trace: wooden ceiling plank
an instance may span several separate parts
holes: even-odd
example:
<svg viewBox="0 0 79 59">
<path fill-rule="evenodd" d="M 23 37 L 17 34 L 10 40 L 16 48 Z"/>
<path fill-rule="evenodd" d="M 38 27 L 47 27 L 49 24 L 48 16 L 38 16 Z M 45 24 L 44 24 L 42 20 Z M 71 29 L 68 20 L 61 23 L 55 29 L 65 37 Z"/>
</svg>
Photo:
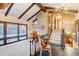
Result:
<svg viewBox="0 0 79 59">
<path fill-rule="evenodd" d="M 18 18 L 19 19 L 26 13 L 36 4 L 34 3 L 24 11 Z"/>
<path fill-rule="evenodd" d="M 43 10 L 41 9 L 33 15 L 28 19 L 26 20 L 29 21 L 31 19 L 41 11 Z"/>
<path fill-rule="evenodd" d="M 15 3 L 11 3 L 8 9 L 5 14 L 5 16 L 7 16 L 11 9 L 14 4 Z"/>
</svg>

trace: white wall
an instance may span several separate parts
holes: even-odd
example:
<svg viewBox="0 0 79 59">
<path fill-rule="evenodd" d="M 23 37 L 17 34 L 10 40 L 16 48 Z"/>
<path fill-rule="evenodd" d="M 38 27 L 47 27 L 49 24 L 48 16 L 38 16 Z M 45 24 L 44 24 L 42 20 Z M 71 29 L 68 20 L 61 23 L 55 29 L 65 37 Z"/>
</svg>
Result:
<svg viewBox="0 0 79 59">
<path fill-rule="evenodd" d="M 0 56 L 30 56 L 30 44 L 30 39 L 26 39 L 28 40 L 21 41 L 14 43 L 3 46 L 0 46 Z M 34 43 L 32 44 L 31 45 L 32 45 L 31 50 L 31 54 L 34 55 L 35 50 L 34 45 L 35 43 Z M 36 47 L 36 51 L 39 51 L 39 47 L 40 47 L 38 42 L 37 44 L 36 42 Z"/>
<path fill-rule="evenodd" d="M 23 24 L 27 24 L 28 28 L 28 38 L 30 38 L 31 37 L 30 32 L 33 31 L 32 25 L 32 21 L 31 20 L 29 21 L 23 19 L 19 19 L 13 16 L 8 15 L 8 16 L 3 15 L 5 14 L 0 14 L 0 21 L 6 22 L 17 23 Z"/>
<path fill-rule="evenodd" d="M 48 16 L 46 12 L 42 12 L 38 14 L 40 15 L 37 16 L 37 18 L 40 24 L 40 26 L 44 26 L 44 29 L 43 32 L 41 27 L 38 31 L 38 33 L 40 33 L 41 35 L 46 34 L 47 34 L 48 28 Z"/>
<path fill-rule="evenodd" d="M 75 20 L 78 20 L 79 18 L 79 13 L 75 15 Z"/>
<path fill-rule="evenodd" d="M 0 46 L 0 56 L 29 56 L 30 54 L 30 47 L 29 40 L 25 40 L 23 41 L 19 41 L 21 42 L 14 43 L 7 45 L 4 46 Z"/>
</svg>

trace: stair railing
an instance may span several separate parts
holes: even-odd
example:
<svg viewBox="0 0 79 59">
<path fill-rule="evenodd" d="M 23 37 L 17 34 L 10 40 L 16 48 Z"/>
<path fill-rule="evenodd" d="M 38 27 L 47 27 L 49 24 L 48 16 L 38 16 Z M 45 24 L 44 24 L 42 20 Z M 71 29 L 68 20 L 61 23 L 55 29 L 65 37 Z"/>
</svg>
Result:
<svg viewBox="0 0 79 59">
<path fill-rule="evenodd" d="M 34 40 L 30 41 L 30 56 L 32 56 L 31 51 L 32 53 L 31 48 L 32 50 L 33 41 Z"/>
<path fill-rule="evenodd" d="M 39 43 L 35 41 L 35 39 L 31 40 L 30 43 L 30 56 L 35 56 L 37 53 L 36 48 L 36 46 L 37 48 L 36 43 Z M 32 52 L 32 48 L 34 48 L 34 55 L 31 54 Z"/>
</svg>

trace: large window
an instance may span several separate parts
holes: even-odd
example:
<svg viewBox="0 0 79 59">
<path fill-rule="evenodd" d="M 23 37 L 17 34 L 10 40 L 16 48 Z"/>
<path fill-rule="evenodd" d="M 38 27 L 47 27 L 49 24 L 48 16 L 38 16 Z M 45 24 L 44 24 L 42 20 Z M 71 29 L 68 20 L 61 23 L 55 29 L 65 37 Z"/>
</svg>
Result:
<svg viewBox="0 0 79 59">
<path fill-rule="evenodd" d="M 17 25 L 15 24 L 7 24 L 7 37 L 16 36 L 17 36 Z"/>
<path fill-rule="evenodd" d="M 0 38 L 3 38 L 4 36 L 4 24 L 2 23 L 0 23 Z"/>
<path fill-rule="evenodd" d="M 4 24 L 2 23 L 0 23 L 0 45 L 4 44 L 4 40 L 2 40 L 4 37 Z"/>
<path fill-rule="evenodd" d="M 22 36 L 18 38 L 21 39 L 19 40 L 26 39 L 26 26 L 24 25 L 19 25 L 19 36 Z"/>
<path fill-rule="evenodd" d="M 26 35 L 26 26 L 24 25 L 19 25 L 19 35 Z"/>
<path fill-rule="evenodd" d="M 12 43 L 24 40 L 27 38 L 27 25 L 23 24 L 25 25 L 21 24 L 17 24 L 4 22 L 0 22 L 0 45 L 4 45 L 5 44 L 6 45 L 8 43 Z"/>
</svg>

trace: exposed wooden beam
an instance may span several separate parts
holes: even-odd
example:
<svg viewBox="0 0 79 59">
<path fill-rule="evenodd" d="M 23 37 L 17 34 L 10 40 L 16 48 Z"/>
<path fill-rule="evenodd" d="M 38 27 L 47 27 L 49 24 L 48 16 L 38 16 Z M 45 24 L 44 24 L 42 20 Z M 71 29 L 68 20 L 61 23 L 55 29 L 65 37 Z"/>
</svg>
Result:
<svg viewBox="0 0 79 59">
<path fill-rule="evenodd" d="M 36 18 L 33 22 L 37 21 L 37 20 Z"/>
<path fill-rule="evenodd" d="M 28 11 L 36 4 L 34 3 L 24 11 L 18 18 L 19 20 L 26 12 L 27 14 L 27 10 Z"/>
<path fill-rule="evenodd" d="M 6 9 L 4 8 L 8 7 L 9 3 L 0 3 L 0 9 Z"/>
<path fill-rule="evenodd" d="M 28 19 L 26 20 L 29 21 L 31 19 L 41 11 L 43 10 L 41 9 L 33 15 Z"/>
<path fill-rule="evenodd" d="M 9 12 L 14 4 L 15 3 L 11 3 L 8 9 L 5 14 L 5 16 L 7 16 Z"/>
<path fill-rule="evenodd" d="M 38 7 L 40 7 L 45 13 L 46 11 L 46 9 L 40 4 L 42 3 L 36 3 Z"/>
<path fill-rule="evenodd" d="M 46 7 L 46 6 L 43 8 L 48 9 L 55 9 L 57 8 L 51 7 Z"/>
<path fill-rule="evenodd" d="M 63 11 L 73 13 L 78 13 L 78 10 L 69 9 L 67 10 L 62 9 L 58 9 L 54 7 L 45 7 L 47 6 L 43 7 L 46 9 L 50 9 L 55 10 L 53 11 L 59 10 L 63 12 Z"/>
</svg>

